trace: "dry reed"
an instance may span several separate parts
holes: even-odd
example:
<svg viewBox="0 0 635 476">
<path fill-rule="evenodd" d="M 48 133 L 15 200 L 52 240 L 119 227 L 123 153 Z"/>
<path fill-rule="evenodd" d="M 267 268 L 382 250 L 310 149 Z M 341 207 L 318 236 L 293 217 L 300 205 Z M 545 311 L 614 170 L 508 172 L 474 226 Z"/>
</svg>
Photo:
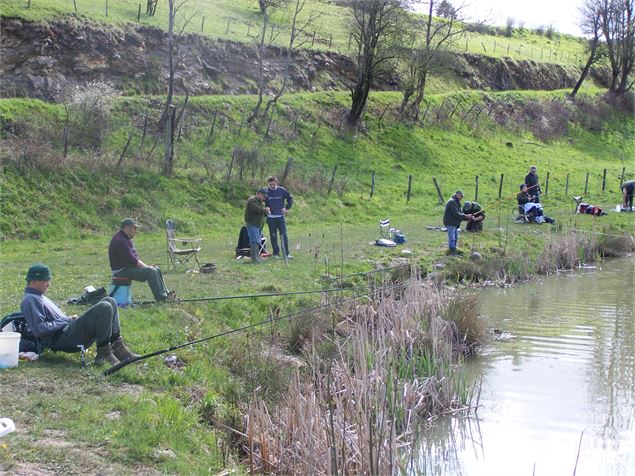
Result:
<svg viewBox="0 0 635 476">
<path fill-rule="evenodd" d="M 307 363 L 304 371 L 297 370 L 282 401 L 272 409 L 256 394 L 247 408 L 247 449 L 253 471 L 288 474 L 324 474 L 328 473 L 387 474 L 406 470 L 409 456 L 403 447 L 412 443 L 421 421 L 446 412 L 470 407 L 471 394 L 466 383 L 454 375 L 456 353 L 466 351 L 466 336 L 481 335 L 461 328 L 467 321 L 458 325 L 441 316 L 461 314 L 461 303 L 467 303 L 471 314 L 478 311 L 477 300 L 455 298 L 450 290 L 441 290 L 413 279 L 399 293 L 393 290 L 373 298 L 364 304 L 341 310 L 334 323 L 335 331 L 313 337 L 312 346 L 303 353 Z M 319 354 L 321 340 L 331 341 L 333 352 L 327 357 Z M 483 325 L 474 318 L 473 325 Z"/>
</svg>

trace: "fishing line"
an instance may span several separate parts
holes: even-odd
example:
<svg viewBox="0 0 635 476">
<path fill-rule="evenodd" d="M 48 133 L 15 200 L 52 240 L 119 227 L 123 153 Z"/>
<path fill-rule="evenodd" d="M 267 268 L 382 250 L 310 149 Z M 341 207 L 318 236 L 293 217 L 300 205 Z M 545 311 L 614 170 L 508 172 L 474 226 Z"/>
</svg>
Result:
<svg viewBox="0 0 635 476">
<path fill-rule="evenodd" d="M 217 334 L 167 348 L 143 355 L 135 359 L 126 360 L 115 365 L 102 372 L 104 376 L 108 376 L 116 372 L 122 368 L 130 364 L 182 348 L 225 336 L 233 334 L 264 325 L 269 325 L 301 316 L 306 313 L 353 301 L 367 296 L 372 293 L 366 293 L 325 304 L 303 309 L 286 315 L 261 321 Z M 403 283 L 391 286 L 378 288 L 374 292 L 382 291 L 396 288 L 405 287 Z"/>
<path fill-rule="evenodd" d="M 344 291 L 354 291 L 363 289 L 367 289 L 371 286 L 358 286 L 360 287 L 340 288 L 333 288 L 317 290 L 284 292 L 276 293 L 236 295 L 209 297 L 178 299 L 166 301 L 147 301 L 133 302 L 133 305 L 142 305 L 172 303 L 201 302 L 225 300 L 242 299 L 268 297 L 288 296 L 295 295 L 314 294 L 335 292 Z"/>
</svg>

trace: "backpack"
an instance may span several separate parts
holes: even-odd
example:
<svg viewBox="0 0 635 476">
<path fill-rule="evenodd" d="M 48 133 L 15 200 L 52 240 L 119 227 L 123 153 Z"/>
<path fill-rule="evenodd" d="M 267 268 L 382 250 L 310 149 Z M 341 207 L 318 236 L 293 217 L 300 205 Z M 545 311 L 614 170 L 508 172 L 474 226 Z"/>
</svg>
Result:
<svg viewBox="0 0 635 476">
<path fill-rule="evenodd" d="M 80 297 L 75 297 L 71 298 L 67 301 L 69 304 L 84 305 L 91 305 L 91 306 L 96 304 L 109 294 L 103 286 L 99 288 L 91 291 L 86 290 Z"/>
<path fill-rule="evenodd" d="M 0 332 L 18 332 L 21 336 L 19 347 L 19 352 L 32 352 L 40 354 L 42 350 L 42 346 L 36 336 L 31 331 L 28 326 L 27 322 L 23 313 L 18 311 L 5 316 L 0 322 Z"/>
</svg>

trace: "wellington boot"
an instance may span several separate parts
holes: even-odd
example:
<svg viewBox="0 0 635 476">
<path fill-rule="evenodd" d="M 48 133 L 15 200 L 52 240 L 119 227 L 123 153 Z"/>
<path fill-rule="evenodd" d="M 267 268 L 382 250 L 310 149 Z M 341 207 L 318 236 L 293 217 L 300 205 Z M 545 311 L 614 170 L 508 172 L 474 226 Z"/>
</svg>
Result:
<svg viewBox="0 0 635 476">
<path fill-rule="evenodd" d="M 121 362 L 117 358 L 113 353 L 112 347 L 110 343 L 103 346 L 97 346 L 97 352 L 96 357 L 94 363 L 96 365 L 101 365 L 105 364 L 116 365 Z"/>
<path fill-rule="evenodd" d="M 254 263 L 260 263 L 263 261 L 259 253 L 259 245 L 257 244 L 252 244 L 254 245 L 250 245 L 250 250 L 251 262 Z"/>
<path fill-rule="evenodd" d="M 112 344 L 112 351 L 115 357 L 120 361 L 134 360 L 139 358 L 141 356 L 134 353 L 129 350 L 126 345 L 122 337 L 118 337 Z"/>
</svg>

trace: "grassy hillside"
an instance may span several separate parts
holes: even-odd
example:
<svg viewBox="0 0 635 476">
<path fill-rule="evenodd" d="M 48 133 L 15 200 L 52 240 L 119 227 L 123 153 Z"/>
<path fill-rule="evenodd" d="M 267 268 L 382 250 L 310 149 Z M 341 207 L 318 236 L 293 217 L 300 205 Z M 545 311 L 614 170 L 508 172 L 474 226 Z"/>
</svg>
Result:
<svg viewBox="0 0 635 476">
<path fill-rule="evenodd" d="M 453 45 L 456 50 L 496 57 L 508 56 L 517 59 L 531 59 L 540 62 L 579 65 L 584 62 L 584 44 L 580 39 L 568 35 L 539 33 L 525 29 L 515 29 L 510 36 L 501 35 L 496 28 L 481 28 L 482 33 L 472 32 Z M 137 21 L 139 3 L 122 0 L 108 0 L 108 12 L 106 16 L 106 1 L 33 0 L 29 9 L 25 0 L 4 0 L 0 6 L 0 14 L 39 21 L 62 15 L 77 14 L 102 22 L 117 24 L 127 22 L 167 29 L 167 7 L 161 2 L 154 16 L 146 16 L 144 2 L 138 23 Z M 255 42 L 261 19 L 256 0 L 238 0 L 230 2 L 226 0 L 191 0 L 181 10 L 180 25 L 186 24 L 184 31 L 243 42 Z M 335 50 L 347 54 L 351 52 L 349 41 L 348 24 L 350 16 L 347 10 L 330 1 L 316 0 L 307 3 L 301 18 L 306 19 L 313 12 L 320 12 L 319 20 L 311 27 L 303 39 L 306 48 Z M 279 33 L 273 42 L 282 45 L 287 45 L 291 21 L 291 13 L 289 8 L 275 12 L 271 20 Z"/>
</svg>

